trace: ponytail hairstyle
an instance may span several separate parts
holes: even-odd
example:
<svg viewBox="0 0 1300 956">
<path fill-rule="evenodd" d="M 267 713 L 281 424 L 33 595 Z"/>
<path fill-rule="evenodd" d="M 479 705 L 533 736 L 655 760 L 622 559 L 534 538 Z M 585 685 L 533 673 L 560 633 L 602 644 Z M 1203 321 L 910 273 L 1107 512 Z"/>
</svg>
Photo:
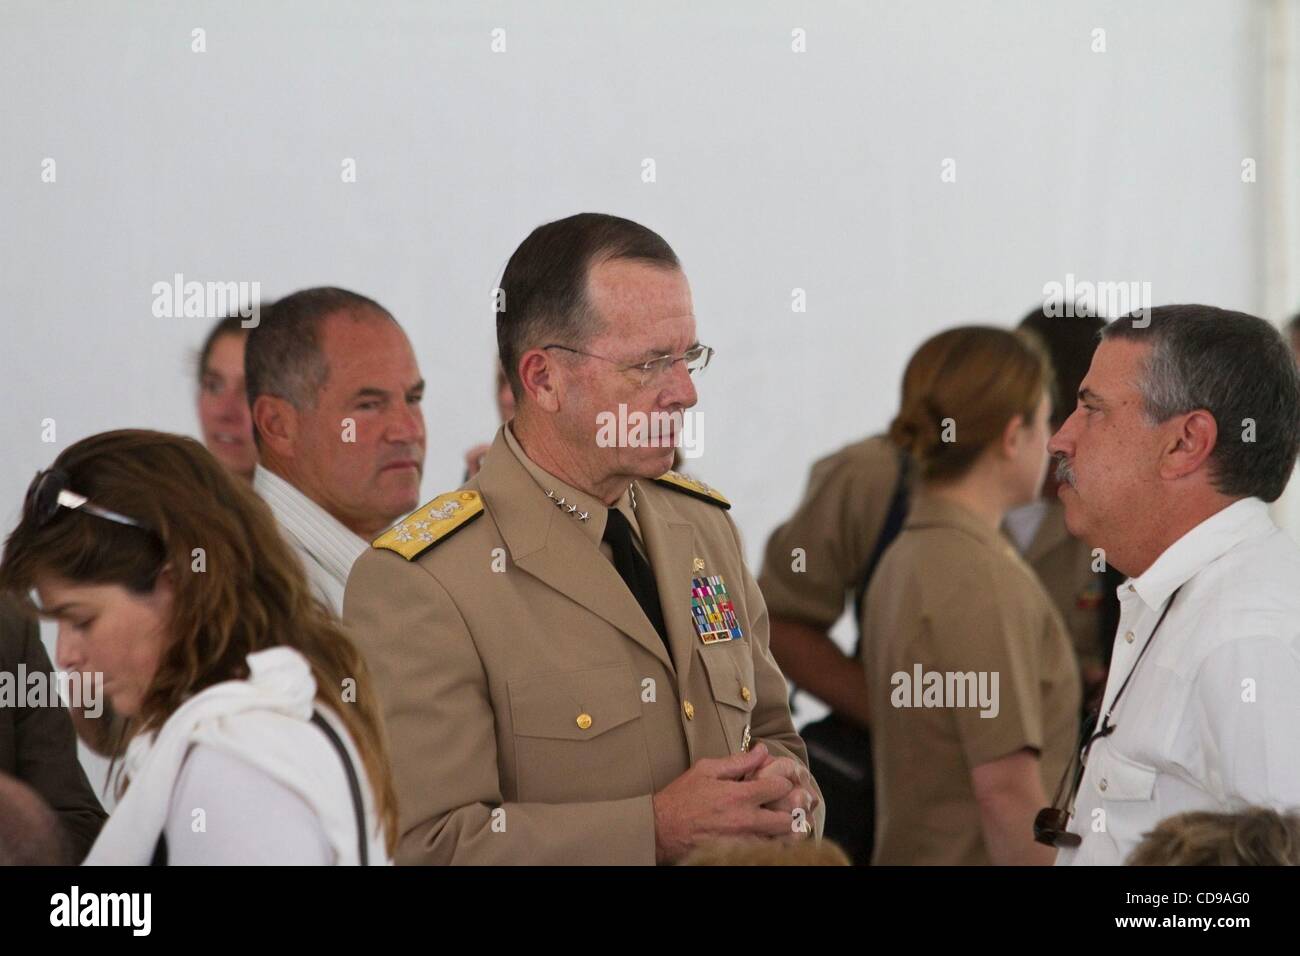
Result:
<svg viewBox="0 0 1300 956">
<path fill-rule="evenodd" d="M 903 380 L 900 408 L 888 431 L 890 441 L 913 457 L 924 480 L 939 482 L 955 480 L 967 473 L 987 446 L 999 441 L 1009 421 L 1018 415 L 1029 425 L 1044 395 L 1052 389 L 1052 373 L 1047 358 L 1028 336 L 991 326 L 964 326 L 942 332 L 923 343 L 908 363 Z"/>
</svg>

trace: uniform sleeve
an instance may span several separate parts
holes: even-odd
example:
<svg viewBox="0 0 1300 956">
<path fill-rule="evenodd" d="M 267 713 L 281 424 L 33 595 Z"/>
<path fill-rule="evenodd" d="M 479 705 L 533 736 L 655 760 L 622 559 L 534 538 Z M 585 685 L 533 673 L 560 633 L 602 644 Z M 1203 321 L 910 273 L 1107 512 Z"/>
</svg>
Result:
<svg viewBox="0 0 1300 956">
<path fill-rule="evenodd" d="M 1218 779 L 1228 801 L 1285 810 L 1300 804 L 1300 696 L 1294 692 L 1300 684 L 1300 651 L 1295 641 L 1276 636 L 1244 637 L 1219 647 L 1204 660 L 1196 676 L 1190 700 L 1208 779 Z"/>
<path fill-rule="evenodd" d="M 945 696 L 969 768 L 989 763 L 1027 748 L 1041 752 L 1044 737 L 1039 654 L 1042 636 L 1034 629 L 1050 625 L 1050 619 L 1038 620 L 1015 606 L 988 568 L 967 568 L 953 572 L 944 593 L 927 602 L 921 662 L 924 672 L 936 671 L 945 677 L 945 691 L 964 695 L 964 706 L 950 706 L 959 700 Z"/>
<path fill-rule="evenodd" d="M 817 464 L 811 472 L 806 492 L 795 513 L 768 538 L 759 582 L 771 614 L 829 629 L 844 612 L 846 593 L 855 589 L 884 522 L 897 478 L 897 469 L 883 457 L 879 460 L 861 455 L 838 454 Z M 803 570 L 795 570 L 793 552 L 801 548 L 804 556 Z"/>
<path fill-rule="evenodd" d="M 364 553 L 352 567 L 344 603 L 344 624 L 365 657 L 384 718 L 399 809 L 400 842 L 396 854 L 397 864 L 554 865 L 656 863 L 652 796 L 574 804 L 506 803 L 500 783 L 494 714 L 482 663 L 466 624 L 447 590 L 421 566 L 382 549 Z"/>
<path fill-rule="evenodd" d="M 790 756 L 805 766 L 809 767 L 806 746 L 794 727 L 788 703 L 788 684 L 769 649 L 769 618 L 763 595 L 751 573 L 745 568 L 743 577 L 750 622 L 749 634 L 752 647 L 756 700 L 751 719 L 751 734 L 754 741 L 763 741 L 774 756 Z M 814 834 L 820 837 L 824 830 L 826 808 L 821 800 L 820 788 L 814 779 L 813 784 L 818 794 L 819 805 L 813 813 Z M 729 521 L 739 549 L 740 543 L 735 526 Z"/>
<path fill-rule="evenodd" d="M 75 730 L 68 712 L 60 706 L 18 708 L 15 721 L 16 762 L 14 774 L 35 790 L 53 810 L 66 835 L 73 860 L 78 864 L 85 857 L 107 818 L 78 759 Z M 19 645 L 18 659 L 29 673 L 53 674 L 54 668 L 40 640 L 36 621 L 21 621 L 7 626 L 3 639 L 17 640 Z"/>
</svg>

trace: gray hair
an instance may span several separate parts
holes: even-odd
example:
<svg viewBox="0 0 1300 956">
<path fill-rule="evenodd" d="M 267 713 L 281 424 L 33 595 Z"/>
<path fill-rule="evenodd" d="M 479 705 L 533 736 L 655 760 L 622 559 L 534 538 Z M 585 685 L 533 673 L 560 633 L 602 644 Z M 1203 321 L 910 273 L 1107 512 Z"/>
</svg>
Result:
<svg viewBox="0 0 1300 956">
<path fill-rule="evenodd" d="M 263 308 L 259 324 L 250 330 L 245 349 L 246 392 L 250 408 L 260 394 L 283 398 L 298 410 L 314 408 L 320 390 L 328 379 L 328 364 L 320 348 L 319 329 L 324 320 L 336 314 L 345 314 L 357 319 L 380 317 L 396 322 L 391 313 L 374 300 L 342 288 L 318 287 L 298 291 Z M 260 434 L 254 429 L 255 439 L 260 447 Z"/>
<path fill-rule="evenodd" d="M 1294 469 L 1300 442 L 1300 373 L 1289 346 L 1275 327 L 1259 317 L 1202 305 L 1172 305 L 1151 309 L 1145 321 L 1138 312 L 1113 321 L 1102 330 L 1102 340 L 1123 339 L 1152 346 L 1139 383 L 1144 413 L 1153 425 L 1196 410 L 1209 411 L 1218 426 L 1218 438 L 1210 457 L 1213 486 L 1222 494 L 1234 497 L 1254 496 L 1271 503 L 1281 495 Z"/>
</svg>

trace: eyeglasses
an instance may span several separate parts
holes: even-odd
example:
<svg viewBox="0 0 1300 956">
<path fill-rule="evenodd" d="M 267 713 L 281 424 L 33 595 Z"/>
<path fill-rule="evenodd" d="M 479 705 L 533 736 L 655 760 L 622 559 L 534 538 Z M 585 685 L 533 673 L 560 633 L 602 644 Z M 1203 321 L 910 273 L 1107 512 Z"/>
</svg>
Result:
<svg viewBox="0 0 1300 956">
<path fill-rule="evenodd" d="M 541 347 L 545 349 L 558 349 L 612 363 L 619 366 L 619 371 L 637 374 L 640 386 L 644 386 L 665 377 L 674 365 L 679 361 L 684 362 L 688 373 L 693 375 L 705 369 L 716 351 L 710 347 L 698 345 L 677 356 L 665 355 L 641 363 L 623 364 L 618 360 L 558 344 L 551 344 Z"/>
<path fill-rule="evenodd" d="M 102 507 L 91 504 L 86 497 L 70 490 L 66 487 L 69 480 L 68 474 L 60 469 L 51 469 L 36 474 L 27 492 L 24 505 L 24 513 L 36 529 L 42 528 L 51 522 L 61 507 L 85 512 L 117 523 L 135 527 L 154 533 L 152 528 L 140 521 Z"/>
</svg>

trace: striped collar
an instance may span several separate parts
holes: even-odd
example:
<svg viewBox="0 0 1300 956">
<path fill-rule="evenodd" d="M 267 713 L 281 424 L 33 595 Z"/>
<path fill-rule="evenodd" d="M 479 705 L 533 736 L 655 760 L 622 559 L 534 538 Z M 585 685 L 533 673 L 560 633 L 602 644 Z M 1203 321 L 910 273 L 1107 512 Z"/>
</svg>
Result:
<svg viewBox="0 0 1300 956">
<path fill-rule="evenodd" d="M 295 544 L 314 559 L 328 575 L 341 585 L 345 584 L 352 564 L 369 546 L 368 542 L 350 530 L 318 504 L 280 476 L 259 464 L 255 469 L 253 489 L 269 506 L 282 531 Z"/>
</svg>

